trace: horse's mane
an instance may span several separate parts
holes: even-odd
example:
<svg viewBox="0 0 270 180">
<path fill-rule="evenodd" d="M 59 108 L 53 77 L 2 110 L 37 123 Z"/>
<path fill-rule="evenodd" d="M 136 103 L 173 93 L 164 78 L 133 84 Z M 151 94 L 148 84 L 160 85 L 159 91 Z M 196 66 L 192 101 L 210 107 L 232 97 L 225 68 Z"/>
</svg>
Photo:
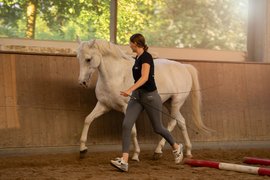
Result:
<svg viewBox="0 0 270 180">
<path fill-rule="evenodd" d="M 104 40 L 96 39 L 97 40 L 92 40 L 88 42 L 91 44 L 92 48 L 93 47 L 99 50 L 99 51 L 103 56 L 110 55 L 115 57 L 116 58 L 123 58 L 127 60 L 131 60 L 132 58 L 133 57 L 129 56 L 122 51 L 118 46 L 110 42 Z"/>
</svg>

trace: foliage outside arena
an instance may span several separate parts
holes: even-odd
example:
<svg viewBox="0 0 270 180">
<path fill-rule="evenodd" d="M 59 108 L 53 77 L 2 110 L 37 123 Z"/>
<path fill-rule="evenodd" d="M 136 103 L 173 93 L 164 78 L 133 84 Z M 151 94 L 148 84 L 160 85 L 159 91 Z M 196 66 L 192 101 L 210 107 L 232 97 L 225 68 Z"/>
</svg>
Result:
<svg viewBox="0 0 270 180">
<path fill-rule="evenodd" d="M 128 44 L 129 38 L 133 33 L 140 32 L 145 35 L 150 46 L 189 48 L 204 48 L 222 50 L 236 50 L 245 51 L 247 38 L 247 22 L 248 0 L 149 0 L 118 0 L 117 39 L 117 43 L 122 44 Z M 77 34 L 84 40 L 98 38 L 110 40 L 110 0 L 53 0 L 0 0 L 0 37 L 6 37 L 27 38 L 43 40 L 59 40 L 74 41 Z"/>
</svg>

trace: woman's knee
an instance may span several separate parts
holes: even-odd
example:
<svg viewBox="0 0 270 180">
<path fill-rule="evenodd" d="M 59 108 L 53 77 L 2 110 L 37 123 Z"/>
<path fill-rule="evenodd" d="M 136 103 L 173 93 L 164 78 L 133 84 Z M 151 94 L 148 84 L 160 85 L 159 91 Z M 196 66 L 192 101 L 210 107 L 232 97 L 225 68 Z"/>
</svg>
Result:
<svg viewBox="0 0 270 180">
<path fill-rule="evenodd" d="M 165 130 L 165 128 L 159 127 L 160 128 L 156 127 L 155 126 L 154 131 L 156 134 L 160 134 L 160 135 L 164 134 Z"/>
<path fill-rule="evenodd" d="M 131 131 L 132 127 L 133 126 L 129 123 L 124 121 L 122 125 L 122 131 Z"/>
</svg>

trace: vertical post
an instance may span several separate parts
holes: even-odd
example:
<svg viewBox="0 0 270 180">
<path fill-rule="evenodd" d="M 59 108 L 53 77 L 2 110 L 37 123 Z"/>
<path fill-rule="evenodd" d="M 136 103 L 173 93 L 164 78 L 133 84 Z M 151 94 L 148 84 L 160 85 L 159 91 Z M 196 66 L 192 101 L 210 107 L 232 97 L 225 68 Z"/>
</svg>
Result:
<svg viewBox="0 0 270 180">
<path fill-rule="evenodd" d="M 270 36 L 270 17 L 269 19 L 270 11 L 270 2 L 267 1 L 269 0 L 261 0 L 259 1 L 249 0 L 249 12 L 248 31 L 247 42 L 248 60 L 252 61 L 265 62 L 270 62 L 270 42 L 269 44 Z"/>
<path fill-rule="evenodd" d="M 110 7 L 110 42 L 115 43 L 117 43 L 116 37 L 117 35 L 117 0 L 111 0 Z"/>
<path fill-rule="evenodd" d="M 270 3 L 269 1 L 265 2 L 267 3 L 266 6 L 266 18 L 265 16 L 266 20 L 266 33 L 264 41 L 265 42 L 264 55 L 264 62 L 270 63 Z"/>
</svg>

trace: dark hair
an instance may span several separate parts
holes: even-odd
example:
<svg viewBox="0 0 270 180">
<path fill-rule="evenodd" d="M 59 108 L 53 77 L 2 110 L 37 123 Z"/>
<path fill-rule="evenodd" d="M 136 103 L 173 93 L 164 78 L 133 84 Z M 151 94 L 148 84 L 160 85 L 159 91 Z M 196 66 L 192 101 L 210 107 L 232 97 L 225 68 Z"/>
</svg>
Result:
<svg viewBox="0 0 270 180">
<path fill-rule="evenodd" d="M 130 42 L 135 43 L 138 47 L 142 47 L 146 52 L 148 49 L 148 47 L 145 43 L 145 39 L 143 35 L 138 33 L 134 34 L 130 37 Z"/>
</svg>

